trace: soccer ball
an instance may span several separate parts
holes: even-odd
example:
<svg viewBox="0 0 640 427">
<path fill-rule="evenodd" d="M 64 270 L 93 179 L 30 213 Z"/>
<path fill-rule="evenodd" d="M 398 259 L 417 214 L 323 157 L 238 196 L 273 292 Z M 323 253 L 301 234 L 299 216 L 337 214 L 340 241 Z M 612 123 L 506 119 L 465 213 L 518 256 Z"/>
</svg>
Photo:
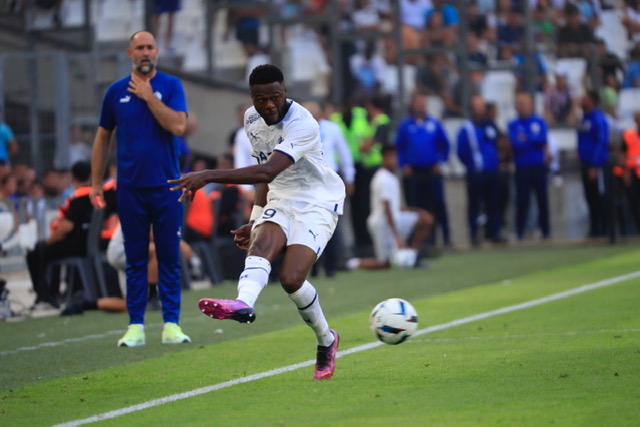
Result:
<svg viewBox="0 0 640 427">
<path fill-rule="evenodd" d="M 369 318 L 369 322 L 371 330 L 378 339 L 384 343 L 396 345 L 405 341 L 416 331 L 418 323 L 418 317 L 415 309 L 408 301 L 398 298 L 392 298 L 381 302 L 374 308 Z"/>
</svg>

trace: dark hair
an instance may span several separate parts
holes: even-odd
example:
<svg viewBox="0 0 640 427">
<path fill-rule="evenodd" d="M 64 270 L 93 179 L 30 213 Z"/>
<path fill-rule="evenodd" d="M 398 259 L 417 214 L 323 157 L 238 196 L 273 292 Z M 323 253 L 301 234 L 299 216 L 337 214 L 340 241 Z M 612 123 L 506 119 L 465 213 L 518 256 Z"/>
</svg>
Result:
<svg viewBox="0 0 640 427">
<path fill-rule="evenodd" d="M 274 65 L 270 64 L 263 64 L 254 68 L 249 77 L 249 86 L 275 83 L 273 82 L 284 83 L 284 77 L 282 72 L 279 68 Z"/>
<path fill-rule="evenodd" d="M 385 156 L 384 155 L 389 152 L 396 152 L 396 148 L 394 145 L 390 144 L 384 144 L 381 148 L 381 155 Z"/>
<path fill-rule="evenodd" d="M 91 173 L 91 166 L 89 162 L 83 161 L 78 161 L 72 165 L 71 169 L 72 177 L 77 181 L 81 182 L 85 182 L 89 180 Z"/>
<path fill-rule="evenodd" d="M 587 91 L 587 95 L 592 101 L 595 105 L 599 105 L 600 101 L 600 95 L 598 91 L 594 89 L 591 89 Z"/>
</svg>

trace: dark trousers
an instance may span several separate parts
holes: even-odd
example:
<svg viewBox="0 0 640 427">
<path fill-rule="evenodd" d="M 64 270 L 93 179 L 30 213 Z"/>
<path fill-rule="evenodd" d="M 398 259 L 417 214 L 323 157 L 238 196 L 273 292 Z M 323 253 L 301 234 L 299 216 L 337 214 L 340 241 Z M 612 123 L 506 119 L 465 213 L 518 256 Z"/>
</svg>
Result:
<svg viewBox="0 0 640 427">
<path fill-rule="evenodd" d="M 467 190 L 467 210 L 470 238 L 473 245 L 479 243 L 478 234 L 478 219 L 482 211 L 487 215 L 486 230 L 486 235 L 491 240 L 497 240 L 500 224 L 500 177 L 498 171 L 484 171 L 482 172 L 468 172 L 466 176 Z"/>
<path fill-rule="evenodd" d="M 436 222 L 435 226 L 441 230 L 444 244 L 449 246 L 450 242 L 450 231 L 444 191 L 444 183 L 441 175 L 432 173 L 431 168 L 420 168 L 414 167 L 412 175 L 404 178 L 403 183 L 406 200 L 408 205 L 425 209 L 434 215 Z M 435 232 L 430 235 L 431 243 L 435 243 L 436 234 Z"/>
<path fill-rule="evenodd" d="M 590 179 L 589 174 L 589 167 L 583 165 L 581 168 L 581 175 L 585 198 L 587 203 L 589 214 L 589 237 L 602 237 L 607 235 L 611 222 L 609 198 L 610 192 L 610 170 L 606 167 L 601 167 L 597 168 L 597 175 L 596 179 Z"/>
<path fill-rule="evenodd" d="M 79 247 L 63 241 L 48 245 L 43 241 L 39 241 L 32 251 L 27 252 L 26 258 L 27 264 L 34 290 L 36 293 L 36 303 L 41 302 L 46 302 L 51 304 L 57 306 L 57 298 L 60 292 L 60 270 L 58 267 L 54 273 L 51 283 L 47 282 L 46 273 L 47 267 L 51 262 L 71 256 L 82 256 L 86 255 L 86 248 Z"/>
<path fill-rule="evenodd" d="M 372 246 L 372 241 L 367 229 L 366 221 L 370 212 L 370 184 L 377 168 L 375 167 L 370 168 L 357 164 L 354 184 L 355 187 L 353 195 L 351 197 L 351 215 L 354 237 L 354 246 L 357 248 L 366 248 Z"/>
<path fill-rule="evenodd" d="M 549 209 L 547 179 L 547 168 L 544 166 L 534 167 L 518 168 L 515 173 L 516 193 L 516 231 L 518 239 L 522 239 L 524 235 L 532 192 L 535 193 L 538 211 L 538 223 L 544 239 L 550 237 Z"/>
</svg>

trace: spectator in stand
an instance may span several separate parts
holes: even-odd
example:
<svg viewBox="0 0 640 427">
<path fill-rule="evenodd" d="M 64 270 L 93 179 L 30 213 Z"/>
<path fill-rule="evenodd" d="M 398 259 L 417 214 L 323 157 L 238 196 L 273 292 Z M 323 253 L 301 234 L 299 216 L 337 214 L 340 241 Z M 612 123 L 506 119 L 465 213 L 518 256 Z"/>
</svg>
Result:
<svg viewBox="0 0 640 427">
<path fill-rule="evenodd" d="M 490 27 L 489 23 L 489 19 L 486 14 L 481 12 L 478 6 L 478 0 L 468 0 L 466 7 L 466 13 L 469 30 L 480 40 L 483 41 L 492 42 L 496 40 L 495 28 Z"/>
<path fill-rule="evenodd" d="M 520 9 L 511 8 L 507 14 L 507 18 L 505 22 L 498 25 L 497 30 L 497 41 L 499 45 L 507 44 L 508 45 L 513 45 L 522 44 L 524 40 L 525 28 L 524 29 L 523 18 Z"/>
<path fill-rule="evenodd" d="M 424 29 L 426 23 L 424 18 L 426 13 L 431 6 L 430 0 L 399 0 L 400 14 L 401 12 L 400 20 L 402 24 L 402 30 L 403 46 L 407 49 L 418 48 L 420 44 L 420 37 Z M 407 61 L 414 62 L 418 59 L 417 58 L 409 57 Z"/>
<path fill-rule="evenodd" d="M 610 195 L 610 170 L 608 166 L 609 154 L 609 128 L 606 117 L 599 107 L 599 93 L 594 90 L 590 90 L 583 96 L 581 104 L 583 112 L 583 118 L 578 130 L 578 152 L 581 165 L 581 176 L 583 184 L 585 197 L 588 206 L 590 223 L 589 230 L 589 237 L 604 237 L 609 230 L 611 220 L 607 203 Z"/>
<path fill-rule="evenodd" d="M 444 246 L 450 246 L 450 232 L 445 197 L 441 165 L 448 160 L 450 144 L 441 122 L 435 118 L 428 116 L 426 112 L 426 95 L 417 93 L 412 96 L 409 114 L 400 124 L 397 130 L 395 143 L 398 155 L 398 164 L 402 171 L 406 197 L 408 205 L 422 208 L 434 214 L 436 219 L 436 225 L 441 228 Z"/>
<path fill-rule="evenodd" d="M 180 11 L 182 7 L 181 0 L 152 0 L 153 12 L 151 18 L 151 31 L 162 44 L 162 48 L 168 51 L 173 52 L 175 49 L 173 42 L 175 14 Z M 163 39 L 159 34 L 161 15 L 167 15 L 166 31 Z"/>
<path fill-rule="evenodd" d="M 446 26 L 442 12 L 435 10 L 431 10 L 426 19 L 426 24 L 421 36 L 421 47 L 443 48 L 452 46 L 456 40 L 455 26 L 448 27 Z"/>
<path fill-rule="evenodd" d="M 622 25 L 626 28 L 629 40 L 636 44 L 640 41 L 640 2 L 637 0 L 624 0 L 624 11 L 621 20 Z"/>
<path fill-rule="evenodd" d="M 370 0 L 355 0 L 354 9 L 351 14 L 351 18 L 355 31 L 376 31 L 380 30 L 381 21 L 379 13 L 374 3 Z"/>
<path fill-rule="evenodd" d="M 478 233 L 481 205 L 487 218 L 486 227 L 486 235 L 493 242 L 500 242 L 499 233 L 500 224 L 499 199 L 500 195 L 499 172 L 499 160 L 497 143 L 498 137 L 496 130 L 486 118 L 486 106 L 482 97 L 476 96 L 471 99 L 471 119 L 464 122 L 458 133 L 457 142 L 457 153 L 460 160 L 465 166 L 466 170 L 467 196 L 467 209 L 470 240 L 473 246 L 479 245 L 480 239 Z"/>
<path fill-rule="evenodd" d="M 483 50 L 480 45 L 481 41 L 474 33 L 470 32 L 467 37 L 467 60 L 469 64 L 478 68 L 482 68 L 488 66 L 488 58 L 486 54 Z"/>
<path fill-rule="evenodd" d="M 533 102 L 530 95 L 526 93 L 519 93 L 516 98 L 516 109 L 518 117 L 509 123 L 508 130 L 515 166 L 516 202 L 516 232 L 518 240 L 523 240 L 532 192 L 534 192 L 536 197 L 538 213 L 538 222 L 543 238 L 548 239 L 550 235 L 548 190 L 547 186 L 548 140 L 547 126 L 543 118 L 533 113 Z"/>
<path fill-rule="evenodd" d="M 640 47 L 634 47 L 629 54 L 629 60 L 626 67 L 622 84 L 622 89 L 632 88 L 636 88 L 640 87 Z"/>
<path fill-rule="evenodd" d="M 545 90 L 544 97 L 544 116 L 548 125 L 574 125 L 577 119 L 577 112 L 579 101 L 579 96 L 576 89 L 568 80 L 568 72 L 564 69 L 557 69 L 555 73 L 555 84 L 548 84 Z"/>
<path fill-rule="evenodd" d="M 244 46 L 246 45 L 259 46 L 261 45 L 259 38 L 260 32 L 260 18 L 264 15 L 265 11 L 262 7 L 256 5 L 253 0 L 231 0 L 230 4 L 245 4 L 245 6 L 239 7 L 233 7 L 229 9 L 227 16 L 226 29 L 224 33 L 224 40 L 230 39 L 233 30 L 236 39 Z"/>
<path fill-rule="evenodd" d="M 350 58 L 350 69 L 356 85 L 354 96 L 361 97 L 370 96 L 378 92 L 387 73 L 387 65 L 385 61 L 377 52 L 377 46 L 375 40 L 368 40 L 365 45 L 363 51 L 355 54 Z"/>
<path fill-rule="evenodd" d="M 549 50 L 553 49 L 555 40 L 555 35 L 556 27 L 551 10 L 542 2 L 538 2 L 532 12 L 532 19 L 533 35 L 535 43 Z"/>
<path fill-rule="evenodd" d="M 597 53 L 597 64 L 600 81 L 603 83 L 607 82 L 609 76 L 613 76 L 617 83 L 618 80 L 618 73 L 624 75 L 625 69 L 624 65 L 620 58 L 614 53 L 608 50 L 607 43 L 603 39 L 599 39 L 596 41 Z M 588 73 L 589 74 L 594 64 L 590 60 Z"/>
<path fill-rule="evenodd" d="M 2 109 L 0 109 L 0 165 L 10 165 L 10 158 L 16 155 L 19 149 L 17 141 L 11 128 L 4 122 Z"/>
<path fill-rule="evenodd" d="M 569 3 L 566 6 L 564 11 L 566 22 L 558 31 L 556 40 L 558 49 L 557 53 L 558 57 L 577 57 L 588 58 L 588 49 L 590 45 L 595 40 L 592 28 L 581 20 L 581 15 L 580 10 L 575 4 Z"/>
</svg>

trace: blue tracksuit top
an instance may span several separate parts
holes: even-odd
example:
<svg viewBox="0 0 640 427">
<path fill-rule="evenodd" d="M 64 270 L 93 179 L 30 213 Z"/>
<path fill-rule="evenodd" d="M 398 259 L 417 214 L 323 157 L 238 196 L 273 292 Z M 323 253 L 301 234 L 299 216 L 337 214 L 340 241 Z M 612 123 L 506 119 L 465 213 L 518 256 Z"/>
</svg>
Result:
<svg viewBox="0 0 640 427">
<path fill-rule="evenodd" d="M 179 148 L 173 134 L 163 128 L 155 118 L 145 101 L 127 91 L 131 77 L 129 75 L 111 84 L 104 97 L 99 125 L 107 130 L 116 131 L 118 175 L 118 184 L 139 188 L 166 186 L 168 180 L 180 177 L 179 162 Z M 186 112 L 186 101 L 183 87 L 178 78 L 161 72 L 156 72 L 150 83 L 156 96 L 166 105 L 173 110 Z"/>
<path fill-rule="evenodd" d="M 441 123 L 436 119 L 425 115 L 423 122 L 418 122 L 411 116 L 401 122 L 396 135 L 395 143 L 398 155 L 398 162 L 400 169 L 406 165 L 428 168 L 448 160 L 450 145 L 448 138 Z"/>
<path fill-rule="evenodd" d="M 468 172 L 475 171 L 498 171 L 499 161 L 497 146 L 497 140 L 498 134 L 496 130 L 490 122 L 474 123 L 467 121 L 460 129 L 457 138 L 457 154 L 460 160 L 465 166 Z M 467 123 L 471 124 L 476 136 L 475 142 L 471 140 L 469 133 L 469 126 Z"/>
<path fill-rule="evenodd" d="M 603 112 L 596 107 L 592 112 L 584 115 L 577 133 L 578 139 L 578 152 L 581 162 L 588 167 L 598 167 L 603 165 L 608 162 L 609 139 L 609 132 L 607 120 Z"/>
<path fill-rule="evenodd" d="M 508 125 L 508 134 L 512 148 L 514 161 L 516 168 L 524 168 L 544 166 L 545 162 L 545 148 L 547 144 L 548 137 L 547 126 L 544 120 L 538 116 L 533 114 L 526 118 L 517 118 L 511 121 Z"/>
</svg>

